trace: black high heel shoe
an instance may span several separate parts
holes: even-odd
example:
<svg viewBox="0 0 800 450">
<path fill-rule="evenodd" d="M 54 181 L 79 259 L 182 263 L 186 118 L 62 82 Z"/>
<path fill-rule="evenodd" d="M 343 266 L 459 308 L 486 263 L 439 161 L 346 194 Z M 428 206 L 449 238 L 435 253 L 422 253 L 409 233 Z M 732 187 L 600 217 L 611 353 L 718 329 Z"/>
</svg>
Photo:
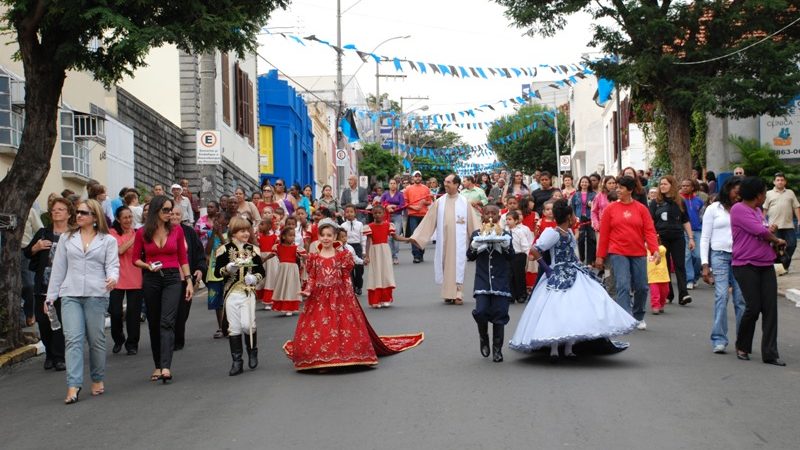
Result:
<svg viewBox="0 0 800 450">
<path fill-rule="evenodd" d="M 79 395 L 83 387 L 79 387 L 74 395 L 69 397 L 65 399 L 64 403 L 67 405 L 73 404 L 78 402 L 79 400 Z"/>
</svg>

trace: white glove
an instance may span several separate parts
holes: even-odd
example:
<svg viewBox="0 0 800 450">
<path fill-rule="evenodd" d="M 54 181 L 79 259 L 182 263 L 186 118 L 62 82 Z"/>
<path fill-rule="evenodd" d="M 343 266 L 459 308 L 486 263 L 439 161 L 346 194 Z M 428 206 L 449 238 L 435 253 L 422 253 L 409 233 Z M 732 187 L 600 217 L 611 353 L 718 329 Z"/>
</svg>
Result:
<svg viewBox="0 0 800 450">
<path fill-rule="evenodd" d="M 229 274 L 234 273 L 237 269 L 238 268 L 236 264 L 232 262 L 229 262 L 225 267 L 226 272 Z"/>
<path fill-rule="evenodd" d="M 486 245 L 482 243 L 477 241 L 478 240 L 473 240 L 471 243 L 471 247 L 476 250 L 478 250 L 481 246 L 485 246 Z"/>
<path fill-rule="evenodd" d="M 248 274 L 244 276 L 244 281 L 247 286 L 254 286 L 257 282 L 258 281 L 256 276 L 252 274 Z"/>
</svg>

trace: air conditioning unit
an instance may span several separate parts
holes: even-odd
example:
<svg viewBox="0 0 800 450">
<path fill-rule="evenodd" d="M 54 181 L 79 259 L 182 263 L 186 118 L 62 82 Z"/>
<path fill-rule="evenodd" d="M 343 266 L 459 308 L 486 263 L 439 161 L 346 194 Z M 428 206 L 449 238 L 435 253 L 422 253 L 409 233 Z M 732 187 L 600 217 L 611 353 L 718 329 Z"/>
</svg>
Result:
<svg viewBox="0 0 800 450">
<path fill-rule="evenodd" d="M 25 82 L 21 80 L 16 80 L 12 78 L 10 85 L 11 101 L 12 105 L 24 105 L 25 101 Z"/>
</svg>

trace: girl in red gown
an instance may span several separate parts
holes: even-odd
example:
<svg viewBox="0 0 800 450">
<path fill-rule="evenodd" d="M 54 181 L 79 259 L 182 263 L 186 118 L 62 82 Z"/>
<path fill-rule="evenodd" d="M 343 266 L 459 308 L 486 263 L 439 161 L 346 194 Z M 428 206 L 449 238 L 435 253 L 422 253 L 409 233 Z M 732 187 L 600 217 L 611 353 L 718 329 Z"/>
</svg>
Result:
<svg viewBox="0 0 800 450">
<path fill-rule="evenodd" d="M 367 237 L 366 256 L 364 264 L 370 266 L 367 275 L 366 286 L 368 294 L 368 303 L 371 308 L 389 307 L 393 301 L 393 291 L 396 285 L 394 277 L 391 250 L 388 243 L 390 236 L 394 237 L 395 233 L 394 227 L 391 223 L 384 220 L 385 211 L 382 205 L 375 205 L 372 210 L 374 221 L 365 227 L 363 233 Z"/>
<path fill-rule="evenodd" d="M 307 266 L 309 281 L 303 294 L 306 298 L 304 308 L 299 318 L 293 340 L 284 344 L 284 351 L 293 362 L 296 370 L 322 369 L 347 366 L 375 366 L 378 362 L 376 357 L 394 354 L 419 345 L 424 338 L 423 333 L 380 337 L 371 327 L 354 294 L 350 275 L 354 262 L 351 254 L 340 249 L 334 242 L 337 227 L 329 222 L 319 226 L 319 253 L 309 255 Z"/>
</svg>

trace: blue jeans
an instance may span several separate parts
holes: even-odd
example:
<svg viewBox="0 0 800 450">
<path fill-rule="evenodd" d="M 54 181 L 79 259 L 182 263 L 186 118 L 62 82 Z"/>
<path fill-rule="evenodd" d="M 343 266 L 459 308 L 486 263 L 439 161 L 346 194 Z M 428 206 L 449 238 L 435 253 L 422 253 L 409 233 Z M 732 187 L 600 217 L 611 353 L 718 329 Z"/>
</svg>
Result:
<svg viewBox="0 0 800 450">
<path fill-rule="evenodd" d="M 66 347 L 65 351 L 67 387 L 82 387 L 83 381 L 83 366 L 84 340 L 88 341 L 89 349 L 91 378 L 93 382 L 99 382 L 104 380 L 106 360 L 105 314 L 108 308 L 109 297 L 65 297 L 61 299 L 62 324 Z"/>
<path fill-rule="evenodd" d="M 406 237 L 410 237 L 421 222 L 424 216 L 413 216 L 409 215 L 406 233 Z M 412 254 L 415 259 L 422 259 L 424 255 L 424 249 L 420 249 L 413 245 L 412 246 Z"/>
<path fill-rule="evenodd" d="M 687 283 L 696 283 L 700 280 L 702 273 L 701 267 L 700 248 L 701 230 L 693 230 L 693 234 L 695 245 L 694 250 L 689 251 L 689 236 L 685 233 L 684 233 L 686 244 L 685 263 L 686 279 Z"/>
<path fill-rule="evenodd" d="M 646 257 L 632 257 L 613 254 L 609 254 L 609 259 L 615 279 L 616 293 L 615 301 L 638 321 L 644 320 L 646 303 L 649 295 L 649 287 L 647 277 Z M 633 289 L 633 303 L 631 303 L 631 298 L 630 293 Z"/>
<path fill-rule="evenodd" d="M 710 255 L 710 265 L 715 281 L 714 285 L 715 293 L 714 319 L 710 338 L 713 346 L 720 345 L 728 345 L 727 330 L 728 332 L 727 319 L 728 289 L 732 288 L 733 303 L 736 319 L 736 329 L 738 329 L 743 314 L 745 309 L 745 302 L 740 288 L 734 277 L 731 265 L 732 257 L 731 253 L 711 250 Z"/>
<path fill-rule="evenodd" d="M 394 226 L 396 234 L 402 235 L 403 221 L 403 217 L 401 213 L 391 215 L 391 222 Z M 391 254 L 393 259 L 397 259 L 399 250 L 399 242 L 395 240 L 390 238 L 390 242 Z"/>
</svg>

